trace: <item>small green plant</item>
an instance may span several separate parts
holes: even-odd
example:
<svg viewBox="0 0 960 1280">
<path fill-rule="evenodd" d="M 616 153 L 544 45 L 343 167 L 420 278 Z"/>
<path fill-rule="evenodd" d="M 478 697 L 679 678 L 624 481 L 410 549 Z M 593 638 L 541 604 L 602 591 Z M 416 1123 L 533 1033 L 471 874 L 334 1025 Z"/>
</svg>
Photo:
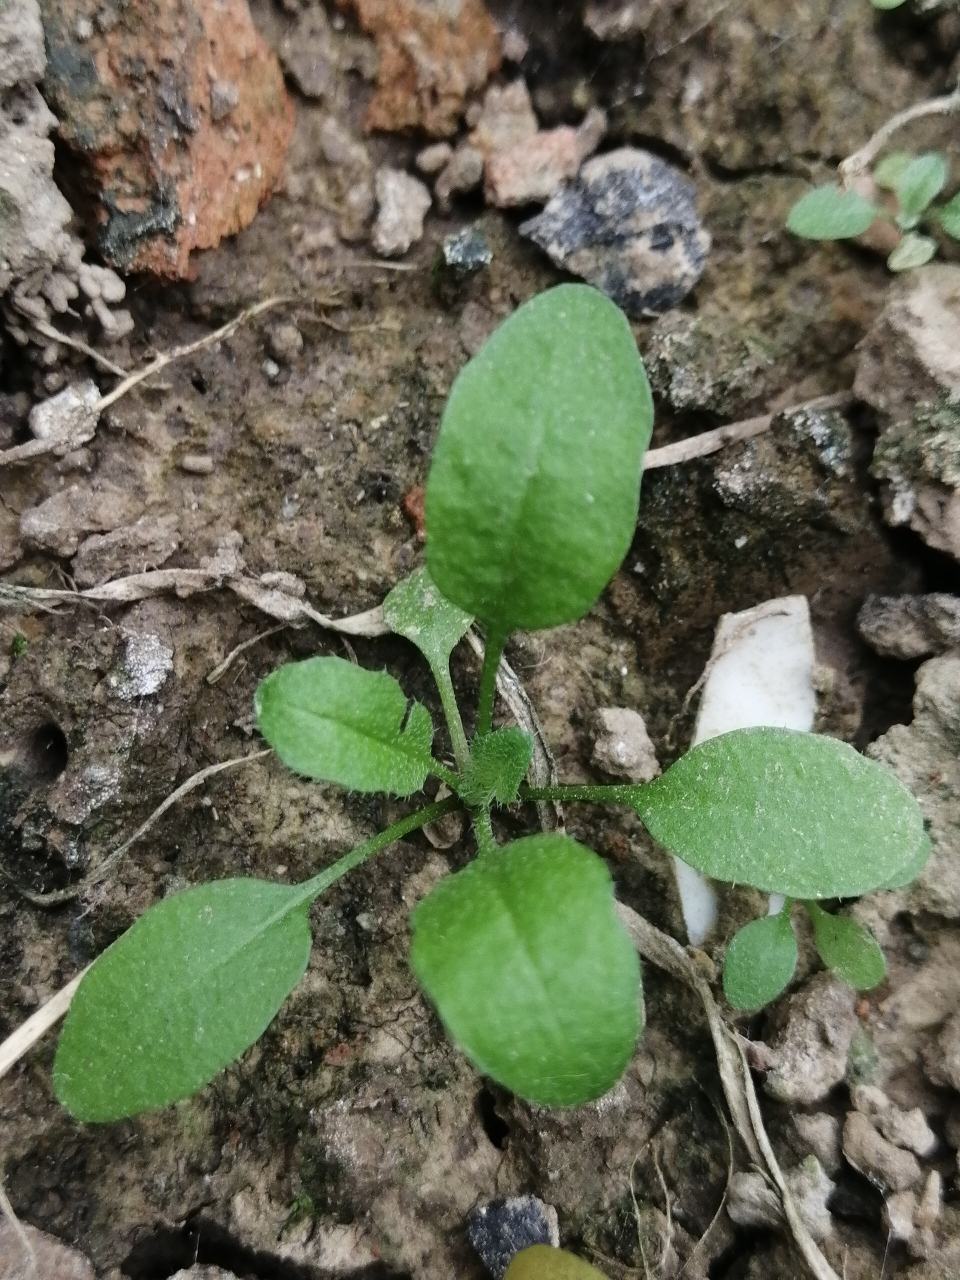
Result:
<svg viewBox="0 0 960 1280">
<path fill-rule="evenodd" d="M 960 193 L 944 204 L 933 203 L 946 184 L 948 176 L 947 161 L 941 153 L 931 152 L 916 156 L 904 151 L 889 153 L 873 170 L 873 182 L 879 188 L 892 194 L 897 208 L 886 209 L 855 190 L 845 189 L 835 183 L 815 188 L 794 204 L 788 216 L 787 228 L 803 238 L 827 240 L 854 238 L 867 232 L 878 218 L 891 222 L 902 235 L 888 256 L 887 265 L 893 271 L 902 271 L 923 265 L 936 254 L 937 244 L 933 237 L 921 233 L 920 227 L 938 227 L 951 237 L 960 240 Z"/>
<path fill-rule="evenodd" d="M 509 634 L 574 622 L 591 609 L 629 548 L 637 517 L 642 461 L 652 430 L 653 401 L 627 320 L 607 298 L 586 286 L 564 284 L 520 307 L 460 373 L 446 407 L 426 489 L 427 565 L 394 588 L 382 607 L 387 626 L 421 650 L 436 679 L 453 757 L 444 761 L 427 707 L 408 700 L 394 677 L 331 656 L 282 665 L 259 685 L 255 703 L 260 730 L 282 761 L 298 774 L 360 791 L 412 796 L 432 774 L 451 790 L 450 798 L 424 806 L 298 886 L 231 877 L 162 899 L 99 958 L 78 988 L 61 1036 L 54 1068 L 56 1096 L 78 1118 L 103 1122 L 174 1102 L 197 1091 L 259 1037 L 305 972 L 311 948 L 309 906 L 328 886 L 388 845 L 459 806 L 471 813 L 478 855 L 466 868 L 442 880 L 412 914 L 411 966 L 452 1037 L 478 1069 L 529 1100 L 554 1107 L 583 1103 L 608 1091 L 627 1066 L 642 1026 L 638 956 L 616 912 L 610 875 L 600 857 L 564 834 L 536 834 L 499 845 L 492 822 L 498 806 L 546 800 L 618 803 L 632 808 L 663 847 L 709 876 L 801 900 L 811 912 L 823 960 L 856 985 L 871 986 L 883 975 L 882 959 L 872 938 L 851 921 L 824 913 L 817 903 L 908 881 L 920 869 L 929 849 L 918 805 L 893 775 L 837 740 L 770 727 L 733 732 L 698 746 L 646 786 L 525 786 L 533 742 L 521 728 L 492 726 L 496 674 Z M 731 1002 L 753 1008 L 775 997 L 791 979 L 797 957 L 788 904 L 778 916 L 747 925 L 732 942 L 725 974 Z M 467 734 L 450 678 L 449 655 L 476 618 L 486 639 L 475 727 Z"/>
<path fill-rule="evenodd" d="M 26 636 L 18 630 L 14 635 L 11 641 L 9 651 L 11 659 L 15 660 L 25 655 L 28 648 L 28 642 Z"/>
</svg>

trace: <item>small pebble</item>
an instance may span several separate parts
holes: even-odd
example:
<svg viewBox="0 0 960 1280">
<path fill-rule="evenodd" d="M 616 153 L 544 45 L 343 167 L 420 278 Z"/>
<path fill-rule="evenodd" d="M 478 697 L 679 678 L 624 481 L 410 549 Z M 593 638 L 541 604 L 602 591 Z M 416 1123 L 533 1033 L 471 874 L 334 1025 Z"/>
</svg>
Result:
<svg viewBox="0 0 960 1280">
<path fill-rule="evenodd" d="M 480 151 L 468 143 L 463 143 L 455 151 L 437 179 L 434 190 L 440 209 L 445 212 L 449 210 L 451 197 L 455 195 L 466 194 L 476 189 L 482 181 L 484 172 L 484 158 Z"/>
<path fill-rule="evenodd" d="M 920 1165 L 913 1154 L 898 1147 L 883 1137 L 871 1121 L 859 1112 L 848 1113 L 843 1132 L 843 1150 L 849 1163 L 885 1193 L 904 1191 L 916 1185 L 921 1179 Z"/>
<path fill-rule="evenodd" d="M 270 355 L 277 361 L 281 363 L 290 363 L 302 352 L 304 344 L 302 334 L 295 324 L 287 322 L 271 326 L 267 332 L 267 345 Z"/>
<path fill-rule="evenodd" d="M 180 461 L 181 470 L 190 474 L 203 475 L 210 475 L 214 469 L 214 459 L 208 455 L 186 454 Z"/>
<path fill-rule="evenodd" d="M 634 782 L 649 782 L 661 772 L 653 743 L 650 739 L 642 716 L 631 708 L 601 708 L 597 713 L 598 732 L 592 752 L 592 763 L 603 772 L 611 776 Z"/>
<path fill-rule="evenodd" d="M 442 262 L 458 282 L 462 282 L 490 265 L 493 255 L 488 243 L 480 231 L 471 226 L 444 239 L 442 247 Z"/>
<path fill-rule="evenodd" d="M 433 176 L 439 173 L 447 164 L 453 154 L 453 149 L 448 142 L 439 142 L 426 147 L 418 153 L 415 159 L 415 165 L 418 171 L 426 176 Z"/>
<path fill-rule="evenodd" d="M 536 1244 L 559 1246 L 559 1235 L 556 1209 L 547 1205 L 531 1194 L 503 1199 L 496 1199 L 473 1210 L 468 1218 L 468 1235 L 472 1245 L 495 1280 L 501 1280 L 514 1256 L 520 1250 Z"/>
<path fill-rule="evenodd" d="M 264 375 L 269 381 L 273 382 L 277 381 L 281 373 L 280 366 L 272 359 L 265 359 L 261 366 L 262 371 Z"/>
<path fill-rule="evenodd" d="M 394 257 L 402 255 L 423 236 L 423 220 L 432 202 L 430 193 L 423 183 L 406 172 L 384 166 L 378 170 L 375 180 L 375 191 L 378 209 L 372 235 L 372 244 L 375 252 L 384 257 Z"/>
</svg>

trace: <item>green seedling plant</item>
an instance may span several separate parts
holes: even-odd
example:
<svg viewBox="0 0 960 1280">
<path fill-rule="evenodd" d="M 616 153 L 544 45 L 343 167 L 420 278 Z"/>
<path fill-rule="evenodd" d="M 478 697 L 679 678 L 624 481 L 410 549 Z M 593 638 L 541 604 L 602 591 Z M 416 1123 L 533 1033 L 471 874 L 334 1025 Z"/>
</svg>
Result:
<svg viewBox="0 0 960 1280">
<path fill-rule="evenodd" d="M 420 649 L 436 680 L 451 753 L 438 746 L 428 708 L 407 698 L 394 677 L 329 655 L 283 665 L 261 681 L 254 700 L 260 731 L 284 764 L 299 775 L 363 792 L 413 797 L 431 776 L 447 786 L 450 797 L 424 805 L 298 886 L 237 877 L 200 885 L 162 899 L 98 958 L 79 986 L 62 1032 L 53 1069 L 56 1095 L 70 1112 L 86 1121 L 110 1121 L 194 1094 L 259 1038 L 306 970 L 311 948 L 309 905 L 333 883 L 398 840 L 458 807 L 470 813 L 477 848 L 473 862 L 442 880 L 412 914 L 411 966 L 450 1035 L 478 1070 L 536 1104 L 571 1107 L 609 1091 L 626 1067 L 643 1026 L 638 954 L 616 912 L 611 876 L 599 856 L 565 834 L 550 832 L 499 843 L 498 807 L 544 801 L 615 803 L 632 808 L 662 847 L 711 877 L 787 896 L 783 912 L 743 928 L 729 947 L 726 980 L 730 1002 L 751 1009 L 775 997 L 789 983 L 797 957 L 789 910 L 798 901 L 811 913 L 823 961 L 857 986 L 872 986 L 883 974 L 882 958 L 872 938 L 852 921 L 825 912 L 817 903 L 907 881 L 921 868 L 928 849 L 919 807 L 891 773 L 834 739 L 774 728 L 737 731 L 701 744 L 646 785 L 527 785 L 533 739 L 519 726 L 493 726 L 496 673 L 509 635 L 575 622 L 593 607 L 631 545 L 653 412 L 647 380 L 628 321 L 604 295 L 583 285 L 561 285 L 520 306 L 459 374 L 446 405 L 428 479 L 426 565 L 391 590 L 382 607 L 388 628 Z M 451 682 L 449 656 L 475 620 L 486 638 L 478 704 L 469 735 Z"/>
<path fill-rule="evenodd" d="M 924 265 L 936 254 L 937 242 L 933 237 L 922 232 L 922 228 L 939 228 L 953 239 L 960 240 L 960 193 L 944 204 L 934 204 L 948 181 L 948 166 L 943 153 L 931 152 L 916 156 L 906 151 L 896 151 L 885 156 L 874 169 L 872 175 L 876 187 L 891 194 L 897 208 L 888 210 L 854 189 L 845 189 L 835 183 L 814 188 L 793 205 L 787 220 L 787 228 L 800 237 L 819 240 L 855 238 L 866 233 L 877 220 L 891 221 L 902 235 L 886 260 L 891 271 L 899 272 Z"/>
</svg>

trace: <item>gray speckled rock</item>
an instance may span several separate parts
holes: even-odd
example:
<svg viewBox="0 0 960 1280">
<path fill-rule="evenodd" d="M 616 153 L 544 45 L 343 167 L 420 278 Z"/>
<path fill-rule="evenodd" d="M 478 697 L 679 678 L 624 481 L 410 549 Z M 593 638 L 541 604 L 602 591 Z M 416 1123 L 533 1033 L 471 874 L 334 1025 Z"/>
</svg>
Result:
<svg viewBox="0 0 960 1280">
<path fill-rule="evenodd" d="M 907 660 L 943 653 L 960 643 L 960 597 L 942 593 L 932 593 L 924 595 L 885 596 L 872 595 L 867 598 L 857 615 L 857 628 L 862 639 L 881 655 Z"/>
<path fill-rule="evenodd" d="M 574 185 L 557 193 L 541 214 L 521 224 L 520 233 L 535 242 L 555 263 L 604 291 L 631 316 L 660 312 L 678 304 L 694 287 L 704 268 L 711 241 L 696 212 L 693 186 L 662 160 L 647 151 L 623 147 L 584 163 Z"/>
<path fill-rule="evenodd" d="M 477 1208 L 470 1214 L 468 1232 L 471 1243 L 495 1280 L 501 1280 L 515 1254 L 521 1250 L 535 1244 L 559 1246 L 558 1224 L 556 1209 L 543 1203 L 535 1196 L 527 1195 L 494 1200 Z"/>
</svg>

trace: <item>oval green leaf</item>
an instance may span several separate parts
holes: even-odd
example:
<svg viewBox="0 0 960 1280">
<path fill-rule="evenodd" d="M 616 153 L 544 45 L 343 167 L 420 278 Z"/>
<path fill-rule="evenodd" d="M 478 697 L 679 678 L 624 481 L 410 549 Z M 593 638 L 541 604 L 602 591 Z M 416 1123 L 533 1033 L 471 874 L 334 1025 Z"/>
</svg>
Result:
<svg viewBox="0 0 960 1280">
<path fill-rule="evenodd" d="M 914 155 L 906 151 L 897 151 L 888 154 L 881 160 L 873 171 L 873 178 L 877 185 L 883 189 L 894 192 L 901 178 L 914 159 Z"/>
<path fill-rule="evenodd" d="M 780 913 L 753 921 L 738 931 L 727 948 L 723 970 L 723 987 L 727 1000 L 733 1007 L 744 1010 L 759 1009 L 779 996 L 794 976 L 798 955 L 797 941 L 787 909 Z"/>
<path fill-rule="evenodd" d="M 897 223 L 902 229 L 910 229 L 916 226 L 925 210 L 944 187 L 947 177 L 947 163 L 942 153 L 932 152 L 917 156 L 902 172 L 896 186 L 896 192 L 899 208 Z"/>
<path fill-rule="evenodd" d="M 570 284 L 551 289 L 517 309 L 459 374 L 447 403 L 429 477 L 426 498 L 427 561 L 434 580 L 447 598 L 482 621 L 489 632 L 503 636 L 513 629 L 544 629 L 580 618 L 590 609 L 620 564 L 634 534 L 638 505 L 642 457 L 651 436 L 653 409 L 648 383 L 629 324 L 610 299 L 588 286 Z"/>
<path fill-rule="evenodd" d="M 501 804 L 509 804 L 516 800 L 520 784 L 528 771 L 533 751 L 533 740 L 528 733 L 516 726 L 509 726 L 489 734 L 474 737 L 469 764 L 458 788 L 459 796 L 469 804 L 486 806 L 495 801 Z"/>
<path fill-rule="evenodd" d="M 547 834 L 524 838 L 478 860 L 459 873 L 442 881 L 414 913 L 411 963 L 418 980 L 435 1005 L 450 1034 L 478 1069 L 522 1097 L 544 1106 L 576 1106 L 602 1095 L 614 1085 L 629 1062 L 640 1028 L 640 978 L 637 954 L 615 911 L 611 878 L 602 860 L 566 836 Z"/>
<path fill-rule="evenodd" d="M 573 1254 L 545 1245 L 534 1245 L 522 1250 L 515 1255 L 505 1273 L 504 1280 L 605 1280 L 603 1273 Z"/>
<path fill-rule="evenodd" d="M 833 738 L 785 729 L 749 728 L 718 736 L 692 749 L 661 776 L 633 793 L 632 804 L 654 838 L 673 854 L 712 878 L 798 898 L 853 897 L 890 883 L 906 868 L 915 865 L 924 833 L 922 815 L 915 799 L 890 771 Z"/>
<path fill-rule="evenodd" d="M 948 203 L 935 211 L 937 219 L 945 232 L 953 238 L 960 240 L 960 194 L 953 197 Z"/>
<path fill-rule="evenodd" d="M 932 238 L 910 232 L 902 237 L 900 242 L 887 258 L 887 266 L 892 271 L 898 272 L 913 269 L 923 265 L 930 261 L 936 252 L 937 244 Z"/>
<path fill-rule="evenodd" d="M 804 196 L 791 208 L 787 221 L 788 230 L 804 238 L 829 240 L 855 237 L 868 229 L 880 211 L 870 201 L 854 191 L 842 191 L 837 184 L 830 184 L 815 189 Z"/>
<path fill-rule="evenodd" d="M 420 789 L 432 767 L 431 748 L 433 730 L 429 712 L 415 701 L 407 714 L 408 701 L 397 681 L 384 672 L 372 672 L 339 657 L 324 657 L 283 665 L 260 683 L 254 699 L 259 730 L 287 766 L 301 775 L 341 784 L 358 791 L 391 792 L 404 797 Z"/>
<path fill-rule="evenodd" d="M 239 878 L 209 883 L 165 899 L 149 910 L 94 962 L 73 999 L 59 1042 L 53 1070 L 54 1090 L 59 1101 L 77 1119 L 92 1122 L 112 1121 L 169 1104 L 194 1094 L 259 1038 L 304 973 L 312 947 L 308 913 L 311 897 L 298 888 Z"/>
<path fill-rule="evenodd" d="M 395 586 L 384 600 L 382 608 L 385 622 L 391 630 L 412 642 L 424 655 L 433 669 L 445 669 L 455 646 L 467 632 L 474 619 L 444 598 L 432 580 L 426 567 L 419 569 Z"/>
<path fill-rule="evenodd" d="M 857 990 L 870 990 L 882 981 L 886 972 L 885 960 L 881 949 L 870 931 L 850 917 L 836 916 L 823 911 L 814 901 L 805 904 L 812 920 L 817 948 L 824 965 Z"/>
</svg>

